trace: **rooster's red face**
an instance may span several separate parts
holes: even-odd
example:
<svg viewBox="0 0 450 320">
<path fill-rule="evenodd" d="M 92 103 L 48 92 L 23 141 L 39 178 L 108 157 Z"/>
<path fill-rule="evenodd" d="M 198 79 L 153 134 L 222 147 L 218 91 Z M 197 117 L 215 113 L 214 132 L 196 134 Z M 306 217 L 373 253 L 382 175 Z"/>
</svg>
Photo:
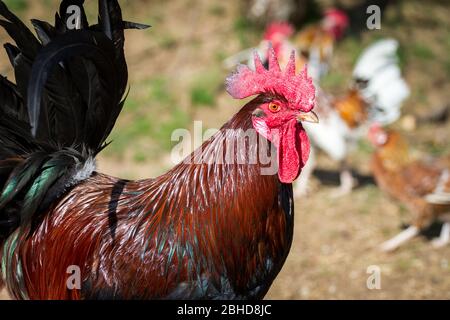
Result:
<svg viewBox="0 0 450 320">
<path fill-rule="evenodd" d="M 270 99 L 270 101 L 263 103 L 256 108 L 252 115 L 252 119 L 253 125 L 256 131 L 274 144 L 277 148 L 279 169 L 278 173 L 280 181 L 286 183 L 292 183 L 298 176 L 309 157 L 310 147 L 310 143 L 307 135 L 301 123 L 303 121 L 318 122 L 318 118 L 313 111 L 308 112 L 304 112 L 290 108 L 287 103 L 277 99 Z"/>
<path fill-rule="evenodd" d="M 227 79 L 227 90 L 233 97 L 241 99 L 256 94 L 260 94 L 262 103 L 253 110 L 252 119 L 253 125 L 256 131 L 274 144 L 277 149 L 278 163 L 278 175 L 281 182 L 286 183 L 292 183 L 299 175 L 309 156 L 310 146 L 309 140 L 301 122 L 303 121 L 318 122 L 318 118 L 312 110 L 315 103 L 315 89 L 311 79 L 307 74 L 306 67 L 299 75 L 295 75 L 295 54 L 293 53 L 285 71 L 281 72 L 274 50 L 271 48 L 269 56 L 269 70 L 265 69 L 258 55 L 255 55 L 255 72 L 244 66 L 240 66 L 236 72 Z"/>
</svg>

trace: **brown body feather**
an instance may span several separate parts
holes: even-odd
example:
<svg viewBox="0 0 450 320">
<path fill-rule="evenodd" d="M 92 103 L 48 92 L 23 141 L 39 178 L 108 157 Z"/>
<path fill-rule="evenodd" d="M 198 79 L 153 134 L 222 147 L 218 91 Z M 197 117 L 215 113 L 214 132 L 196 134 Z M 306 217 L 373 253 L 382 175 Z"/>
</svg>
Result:
<svg viewBox="0 0 450 320">
<path fill-rule="evenodd" d="M 47 299 L 114 298 L 257 298 L 263 297 L 285 261 L 292 241 L 293 223 L 292 186 L 279 183 L 277 175 L 261 175 L 261 164 L 191 164 L 181 163 L 165 174 L 154 179 L 135 181 L 125 181 L 98 173 L 72 189 L 43 215 L 30 237 L 13 235 L 6 244 L 6 250 L 13 250 L 7 271 L 9 288 L 16 298 Z M 219 155 L 220 147 L 242 138 L 240 131 L 226 129 L 251 129 L 251 112 L 259 104 L 256 99 L 247 105 L 223 127 L 221 131 L 191 155 L 191 159 L 201 156 L 209 160 Z M 82 281 L 81 291 L 67 289 L 68 266 L 80 266 Z M 262 147 L 259 141 L 256 145 L 246 144 L 246 150 L 236 150 L 236 154 L 241 155 L 259 152 Z"/>
<path fill-rule="evenodd" d="M 354 129 L 360 126 L 367 120 L 368 116 L 368 106 L 357 90 L 350 89 L 347 94 L 343 97 L 335 100 L 333 104 L 334 108 L 336 109 L 340 116 L 344 121 L 350 129 Z"/>
<path fill-rule="evenodd" d="M 302 54 L 308 57 L 310 56 L 312 50 L 317 50 L 321 62 L 324 61 L 329 62 L 331 58 L 333 50 L 334 40 L 333 36 L 328 32 L 318 25 L 312 25 L 305 28 L 300 32 L 299 32 L 294 41 L 297 46 Z"/>
<path fill-rule="evenodd" d="M 387 136 L 387 140 L 385 144 L 380 146 L 374 154 L 372 160 L 372 167 L 374 176 L 380 188 L 409 208 L 414 215 L 412 224 L 421 229 L 429 226 L 432 222 L 443 214 L 450 213 L 450 204 L 438 204 L 427 201 L 426 196 L 433 193 L 436 189 L 445 170 L 450 170 L 450 156 L 434 159 L 418 160 L 412 159 L 408 149 L 408 145 L 401 135 L 395 132 L 390 132 Z M 450 181 L 447 182 L 442 191 L 450 193 Z"/>
</svg>

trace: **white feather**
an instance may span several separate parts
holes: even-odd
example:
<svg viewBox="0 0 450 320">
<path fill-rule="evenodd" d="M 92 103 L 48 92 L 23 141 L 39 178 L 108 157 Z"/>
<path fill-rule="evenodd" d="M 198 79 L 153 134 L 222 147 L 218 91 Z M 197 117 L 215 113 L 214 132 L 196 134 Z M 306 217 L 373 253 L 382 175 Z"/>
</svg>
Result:
<svg viewBox="0 0 450 320">
<path fill-rule="evenodd" d="M 311 123 L 305 122 L 303 125 L 313 145 L 317 147 L 329 155 L 334 161 L 340 161 L 344 159 L 348 150 L 346 138 L 347 138 L 350 131 L 346 124 L 332 106 L 329 98 L 318 85 L 316 88 L 316 106 L 314 110 L 317 114 L 320 120 L 319 123 Z"/>
<path fill-rule="evenodd" d="M 396 52 L 398 48 L 398 42 L 393 39 L 384 39 L 376 42 L 362 52 L 354 68 L 353 75 L 356 78 L 365 79 L 369 79 L 373 77 L 383 65 L 388 64 L 397 64 Z"/>
<path fill-rule="evenodd" d="M 93 173 L 96 169 L 96 161 L 93 157 L 89 157 L 85 162 L 81 163 L 81 162 L 77 164 L 75 169 L 75 173 L 66 186 L 66 187 L 73 186 L 89 178 Z"/>
<path fill-rule="evenodd" d="M 402 76 L 396 53 L 398 46 L 398 42 L 393 39 L 384 39 L 373 44 L 362 53 L 354 69 L 353 74 L 355 79 L 362 79 L 368 81 L 367 87 L 360 89 L 362 95 L 370 105 L 371 109 L 371 120 L 387 125 L 397 120 L 401 114 L 400 110 L 404 101 L 410 94 L 410 90 Z"/>
<path fill-rule="evenodd" d="M 450 204 L 450 193 L 446 189 L 446 185 L 448 184 L 450 177 L 450 173 L 448 169 L 446 169 L 442 172 L 436 187 L 433 193 L 426 195 L 425 198 L 426 201 L 433 204 L 446 205 Z"/>
<path fill-rule="evenodd" d="M 316 124 L 304 122 L 303 125 L 312 143 L 330 156 L 334 161 L 342 161 L 345 157 L 347 153 L 347 148 L 345 138 L 345 136 L 348 131 L 347 127 L 337 113 L 334 112 L 326 117 L 321 118 L 319 113 L 320 122 Z"/>
</svg>

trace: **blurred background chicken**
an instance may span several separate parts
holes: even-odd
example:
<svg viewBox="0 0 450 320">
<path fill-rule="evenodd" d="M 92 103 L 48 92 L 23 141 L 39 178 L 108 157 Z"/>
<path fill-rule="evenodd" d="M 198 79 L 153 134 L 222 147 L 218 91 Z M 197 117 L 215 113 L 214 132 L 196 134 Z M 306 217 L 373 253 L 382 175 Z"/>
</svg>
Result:
<svg viewBox="0 0 450 320">
<path fill-rule="evenodd" d="M 260 26 L 265 26 L 275 21 L 286 21 L 297 26 L 301 25 L 307 20 L 316 18 L 319 14 L 319 7 L 316 1 L 312 0 L 245 0 L 241 2 L 242 13 L 244 12 L 248 20 Z"/>
<path fill-rule="evenodd" d="M 294 25 L 284 21 L 279 22 L 275 21 L 268 24 L 264 33 L 263 39 L 257 47 L 246 49 L 227 58 L 224 62 L 224 67 L 229 69 L 240 63 L 246 63 L 252 68 L 253 52 L 257 52 L 264 61 L 267 61 L 267 56 L 268 48 L 271 44 L 280 58 L 280 64 L 285 65 L 288 61 L 292 50 L 296 50 L 297 57 L 297 68 L 301 68 L 306 63 L 308 63 L 308 69 L 311 76 L 316 82 L 328 72 L 333 52 L 333 48 L 336 41 L 342 37 L 349 25 L 349 22 L 345 12 L 334 8 L 325 9 L 322 19 L 318 22 L 306 26 L 296 33 Z"/>
<path fill-rule="evenodd" d="M 296 34 L 293 41 L 294 45 L 299 51 L 302 56 L 308 61 L 308 64 L 312 71 L 312 75 L 314 79 L 319 80 L 328 72 L 331 63 L 335 42 L 341 38 L 349 26 L 349 21 L 345 12 L 341 10 L 333 8 L 325 10 L 324 16 L 320 22 L 306 27 Z"/>
<path fill-rule="evenodd" d="M 267 66 L 268 60 L 268 52 L 271 45 L 279 58 L 280 65 L 283 67 L 286 66 L 292 52 L 295 48 L 290 39 L 294 32 L 293 26 L 285 22 L 273 22 L 267 26 L 263 35 L 263 39 L 258 46 L 243 50 L 229 57 L 223 61 L 223 64 L 226 69 L 231 69 L 240 63 L 244 63 L 254 70 L 254 53 L 256 52 L 261 58 L 265 66 Z M 296 68 L 299 69 L 306 63 L 306 59 L 300 58 L 296 51 L 297 63 Z"/>
<path fill-rule="evenodd" d="M 435 158 L 429 157 L 416 160 L 411 154 L 406 141 L 399 132 L 385 130 L 380 126 L 375 124 L 370 128 L 369 138 L 376 149 L 372 158 L 372 170 L 378 186 L 386 193 L 406 206 L 412 214 L 411 226 L 381 245 L 382 251 L 392 251 L 417 235 L 436 221 L 443 222 L 440 237 L 433 240 L 433 245 L 439 247 L 447 245 L 450 241 L 450 156 Z"/>
<path fill-rule="evenodd" d="M 401 74 L 396 53 L 398 46 L 397 40 L 392 39 L 384 39 L 376 42 L 365 49 L 358 59 L 353 72 L 353 80 L 347 93 L 341 97 L 335 98 L 329 95 L 319 88 L 318 92 L 316 110 L 321 122 L 316 126 L 305 126 L 311 138 L 313 146 L 323 151 L 332 159 L 340 164 L 340 187 L 334 195 L 338 196 L 350 192 L 355 183 L 347 162 L 348 153 L 356 146 L 356 142 L 364 136 L 369 124 L 374 121 L 385 124 L 390 124 L 398 119 L 403 101 L 409 96 L 409 89 Z M 307 181 L 314 168 L 314 151 L 307 167 L 301 177 L 299 187 L 294 191 L 298 197 L 306 193 L 307 184 L 303 181 Z"/>
</svg>

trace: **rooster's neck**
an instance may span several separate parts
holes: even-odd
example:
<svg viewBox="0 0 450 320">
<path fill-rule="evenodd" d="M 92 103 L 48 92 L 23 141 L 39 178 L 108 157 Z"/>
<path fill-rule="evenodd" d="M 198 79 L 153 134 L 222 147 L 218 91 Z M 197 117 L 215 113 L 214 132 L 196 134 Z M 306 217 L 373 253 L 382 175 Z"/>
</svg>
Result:
<svg viewBox="0 0 450 320">
<path fill-rule="evenodd" d="M 248 141 L 244 145 L 237 143 L 243 138 L 243 134 L 252 130 L 251 114 L 257 105 L 255 100 L 245 106 L 214 136 L 206 142 L 185 161 L 179 164 L 167 173 L 149 182 L 146 188 L 144 225 L 147 233 L 146 238 L 159 245 L 162 239 L 173 244 L 180 254 L 187 254 L 182 260 L 184 264 L 172 266 L 173 260 L 165 262 L 164 267 L 169 269 L 173 267 L 177 275 L 186 275 L 195 279 L 208 278 L 208 282 L 220 292 L 219 297 L 242 296 L 262 298 L 286 259 L 292 241 L 293 217 L 292 185 L 280 183 L 276 170 L 264 174 L 261 170 L 265 167 L 257 157 L 255 163 L 248 163 L 258 153 L 268 153 L 270 144 L 258 135 L 257 142 Z M 232 163 L 217 163 L 227 148 L 234 144 L 233 155 L 237 156 Z"/>
<path fill-rule="evenodd" d="M 188 199 L 192 201 L 201 200 L 213 205 L 215 200 L 219 201 L 223 197 L 228 197 L 232 195 L 244 194 L 251 201 L 254 188 L 267 190 L 262 197 L 276 194 L 280 186 L 277 171 L 276 151 L 272 144 L 258 133 L 253 127 L 252 120 L 252 113 L 259 104 L 258 97 L 245 106 L 212 137 L 183 161 L 159 179 L 170 185 L 175 186 L 181 185 L 187 188 L 181 195 L 189 195 Z M 205 194 L 212 194 L 208 199 L 204 199 Z M 174 196 L 181 194 L 174 191 Z"/>
</svg>

